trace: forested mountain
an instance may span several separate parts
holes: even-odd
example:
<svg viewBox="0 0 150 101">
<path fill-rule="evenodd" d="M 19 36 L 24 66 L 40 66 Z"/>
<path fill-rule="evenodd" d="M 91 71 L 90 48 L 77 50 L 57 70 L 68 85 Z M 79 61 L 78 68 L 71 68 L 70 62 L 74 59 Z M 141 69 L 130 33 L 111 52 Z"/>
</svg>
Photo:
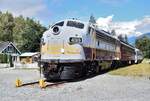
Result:
<svg viewBox="0 0 150 101">
<path fill-rule="evenodd" d="M 138 38 L 141 38 L 145 36 L 150 38 L 150 33 L 146 33 L 144 34 L 139 36 Z"/>
<path fill-rule="evenodd" d="M 46 27 L 42 26 L 39 22 L 34 20 L 30 18 L 25 18 L 22 16 L 17 17 L 13 17 L 13 15 L 12 14 L 8 12 L 4 13 L 0 12 L 0 41 L 10 41 L 15 43 L 22 53 L 23 52 L 28 51 L 32 52 L 39 51 L 40 43 L 40 39 L 43 33 L 46 29 Z"/>
</svg>

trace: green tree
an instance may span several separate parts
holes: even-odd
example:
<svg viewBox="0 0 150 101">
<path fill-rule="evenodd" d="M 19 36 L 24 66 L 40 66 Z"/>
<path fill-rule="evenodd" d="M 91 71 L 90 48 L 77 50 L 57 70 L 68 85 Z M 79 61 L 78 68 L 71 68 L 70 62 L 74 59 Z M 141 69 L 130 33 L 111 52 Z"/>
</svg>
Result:
<svg viewBox="0 0 150 101">
<path fill-rule="evenodd" d="M 117 37 L 122 41 L 124 41 L 123 35 L 121 34 Z"/>
<path fill-rule="evenodd" d="M 12 14 L 7 12 L 5 13 L 0 12 L 0 41 L 10 41 L 15 43 L 19 49 L 23 52 L 29 51 L 36 52 L 34 51 L 39 51 L 40 45 L 40 37 L 41 39 L 43 32 L 47 29 L 39 23 L 40 22 L 34 20 L 30 18 L 25 18 L 22 16 L 17 17 L 13 17 Z"/>
<path fill-rule="evenodd" d="M 0 39 L 3 41 L 12 41 L 13 43 L 13 29 L 15 25 L 14 23 L 14 19 L 11 13 L 5 12 L 7 13 L 2 13 L 4 14 L 0 13 L 0 28 L 1 34 Z"/>
<path fill-rule="evenodd" d="M 127 44 L 128 42 L 128 38 L 126 33 L 125 36 L 124 40 Z"/>
<path fill-rule="evenodd" d="M 23 17 L 24 16 L 18 16 L 20 17 L 16 17 L 14 20 L 15 26 L 13 29 L 13 36 L 14 42 L 17 46 L 19 48 L 23 45 L 22 34 L 23 33 L 24 33 L 26 21 Z"/>
<path fill-rule="evenodd" d="M 46 30 L 46 28 L 41 26 L 39 23 L 40 22 L 36 22 L 32 19 L 28 18 L 26 20 L 26 25 L 22 34 L 23 46 L 22 44 L 21 50 L 24 51 L 29 51 L 33 52 L 41 50 L 40 49 L 40 40 L 44 31 Z"/>
<path fill-rule="evenodd" d="M 136 47 L 142 51 L 144 55 L 145 58 L 150 58 L 150 38 L 149 38 L 145 36 L 144 37 L 137 39 L 136 39 L 135 43 Z"/>
<path fill-rule="evenodd" d="M 116 32 L 113 28 L 113 30 L 111 30 L 111 35 L 116 36 Z"/>
</svg>

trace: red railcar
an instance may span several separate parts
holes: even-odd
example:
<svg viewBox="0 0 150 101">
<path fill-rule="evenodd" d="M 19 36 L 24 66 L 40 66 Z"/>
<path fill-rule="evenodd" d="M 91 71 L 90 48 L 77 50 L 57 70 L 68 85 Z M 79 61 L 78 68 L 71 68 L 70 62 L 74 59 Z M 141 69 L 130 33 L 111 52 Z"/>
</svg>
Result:
<svg viewBox="0 0 150 101">
<path fill-rule="evenodd" d="M 120 61 L 126 64 L 130 64 L 134 63 L 135 59 L 135 47 L 134 47 L 127 43 L 121 41 L 120 52 L 121 50 L 121 57 Z"/>
</svg>

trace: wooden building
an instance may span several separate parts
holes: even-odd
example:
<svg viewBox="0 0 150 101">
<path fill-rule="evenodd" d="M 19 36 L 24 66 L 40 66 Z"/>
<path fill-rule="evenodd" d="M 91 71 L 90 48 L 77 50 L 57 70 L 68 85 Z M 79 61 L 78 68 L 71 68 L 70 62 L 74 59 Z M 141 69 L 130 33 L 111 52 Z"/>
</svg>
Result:
<svg viewBox="0 0 150 101">
<path fill-rule="evenodd" d="M 40 54 L 39 52 L 27 52 L 20 55 L 20 62 L 24 64 L 31 64 L 38 61 Z"/>
</svg>

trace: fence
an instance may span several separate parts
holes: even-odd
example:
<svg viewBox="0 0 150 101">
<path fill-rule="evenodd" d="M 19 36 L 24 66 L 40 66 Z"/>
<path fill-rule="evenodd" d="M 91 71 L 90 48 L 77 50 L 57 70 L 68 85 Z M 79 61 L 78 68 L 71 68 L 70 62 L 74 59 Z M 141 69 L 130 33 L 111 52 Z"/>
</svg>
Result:
<svg viewBox="0 0 150 101">
<path fill-rule="evenodd" d="M 18 62 L 14 62 L 14 68 L 39 68 L 38 65 L 38 63 L 37 62 L 29 64 L 25 64 Z"/>
</svg>

